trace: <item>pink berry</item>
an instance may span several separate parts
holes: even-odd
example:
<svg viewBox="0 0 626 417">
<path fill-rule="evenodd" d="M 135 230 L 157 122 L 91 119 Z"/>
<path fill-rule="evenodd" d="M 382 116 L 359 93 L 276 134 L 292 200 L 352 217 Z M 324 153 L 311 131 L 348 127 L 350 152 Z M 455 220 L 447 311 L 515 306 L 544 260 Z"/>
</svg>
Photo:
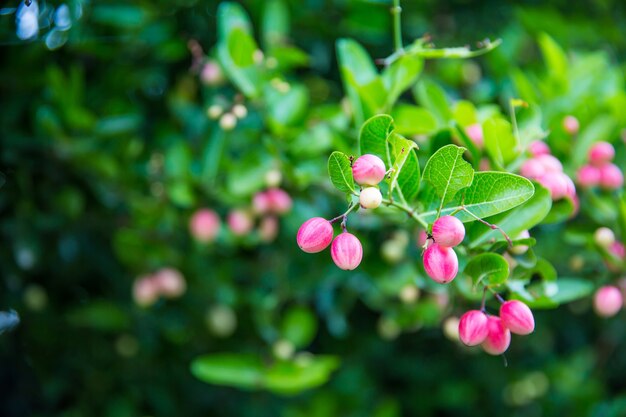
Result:
<svg viewBox="0 0 626 417">
<path fill-rule="evenodd" d="M 482 158 L 479 163 L 479 171 L 490 171 L 491 169 L 491 167 L 490 162 L 488 158 Z"/>
<path fill-rule="evenodd" d="M 551 154 L 550 149 L 546 143 L 541 141 L 534 141 L 529 144 L 529 152 L 535 157 L 539 156 L 540 155 L 547 155 Z"/>
<path fill-rule="evenodd" d="M 474 123 L 476 124 L 469 125 L 465 127 L 465 132 L 471 141 L 480 149 L 482 149 L 484 144 L 483 132 L 482 127 L 479 123 Z"/>
<path fill-rule="evenodd" d="M 555 157 L 552 155 L 544 154 L 536 157 L 535 159 L 542 164 L 547 174 L 548 173 L 553 173 L 562 172 L 563 168 L 561 162 Z"/>
<path fill-rule="evenodd" d="M 565 191 L 565 197 L 567 197 L 573 200 L 577 200 L 576 188 L 574 183 L 570 177 L 566 174 L 562 173 L 563 177 L 566 186 Z"/>
<path fill-rule="evenodd" d="M 224 77 L 221 69 L 219 65 L 214 61 L 209 61 L 201 68 L 200 78 L 203 83 L 211 86 L 219 84 L 223 81 Z"/>
<path fill-rule="evenodd" d="M 618 313 L 623 304 L 623 299 L 621 291 L 616 286 L 603 286 L 596 291 L 593 301 L 594 309 L 599 316 L 604 317 L 611 317 Z"/>
<path fill-rule="evenodd" d="M 505 327 L 500 318 L 496 316 L 488 316 L 488 320 L 487 324 L 488 332 L 486 339 L 481 345 L 484 351 L 492 355 L 498 355 L 504 353 L 509 347 L 511 339 L 511 333 L 509 329 Z"/>
<path fill-rule="evenodd" d="M 458 259 L 456 254 L 452 248 L 443 247 L 436 243 L 434 243 L 427 248 L 424 253 L 423 258 L 424 267 L 427 274 L 435 281 L 439 283 L 447 283 L 453 280 L 456 276 L 458 272 Z"/>
<path fill-rule="evenodd" d="M 548 189 L 551 195 L 552 200 L 556 201 L 563 198 L 568 195 L 569 187 L 568 178 L 565 174 L 561 172 L 555 173 L 548 173 L 545 175 L 536 179 L 541 185 Z"/>
<path fill-rule="evenodd" d="M 328 247 L 333 239 L 333 227 L 329 221 L 320 217 L 314 217 L 303 223 L 299 229 L 297 235 L 297 241 L 298 245 L 304 252 L 311 253 L 316 253 L 321 251 Z"/>
<path fill-rule="evenodd" d="M 428 236 L 425 230 L 421 229 L 418 229 L 417 236 L 417 243 L 418 247 L 422 247 L 426 244 L 428 237 Z"/>
<path fill-rule="evenodd" d="M 384 162 L 377 156 L 369 154 L 365 154 L 358 158 L 352 165 L 352 171 L 354 179 L 358 184 L 374 186 L 381 182 L 384 178 L 386 172 Z"/>
<path fill-rule="evenodd" d="M 363 253 L 362 245 L 361 244 L 357 237 L 347 232 L 343 232 L 336 237 L 332 243 L 331 248 L 331 256 L 335 264 L 340 268 L 344 270 L 352 270 L 359 266 L 362 259 Z"/>
<path fill-rule="evenodd" d="M 617 241 L 616 241 L 611 244 L 609 248 L 609 252 L 618 258 L 622 260 L 626 258 L 626 247 L 621 242 Z"/>
<path fill-rule="evenodd" d="M 597 167 L 590 165 L 584 165 L 578 170 L 577 175 L 577 181 L 580 186 L 584 188 L 594 187 L 598 185 L 600 181 L 600 171 Z"/>
<path fill-rule="evenodd" d="M 133 296 L 135 303 L 141 306 L 145 307 L 153 304 L 158 298 L 159 294 L 158 289 L 153 280 L 151 276 L 142 276 L 136 279 L 133 286 Z"/>
<path fill-rule="evenodd" d="M 271 188 L 266 191 L 270 211 L 277 214 L 284 214 L 290 211 L 292 206 L 292 200 L 288 193 L 282 189 L 278 188 Z"/>
<path fill-rule="evenodd" d="M 566 132 L 571 135 L 575 135 L 579 130 L 580 126 L 579 122 L 577 118 L 571 115 L 567 115 L 563 120 L 563 127 Z"/>
<path fill-rule="evenodd" d="M 610 163 L 607 163 L 599 168 L 600 172 L 600 184 L 602 188 L 609 189 L 618 189 L 622 187 L 624 182 L 623 174 L 619 168 L 614 164 Z"/>
<path fill-rule="evenodd" d="M 434 222 L 432 229 L 432 235 L 435 242 L 443 247 L 454 247 L 461 243 L 465 236 L 465 229 L 463 224 L 457 217 L 447 215 L 449 216 L 442 216 Z"/>
<path fill-rule="evenodd" d="M 528 306 L 522 302 L 517 300 L 510 300 L 502 304 L 500 308 L 500 317 L 504 326 L 514 333 L 521 335 L 526 335 L 532 333 L 534 330 L 535 324 L 532 312 Z"/>
<path fill-rule="evenodd" d="M 477 310 L 469 310 L 461 317 L 458 328 L 460 341 L 468 346 L 475 346 L 484 342 L 488 334 L 488 325 L 487 327 L 488 317 L 484 312 Z"/>
<path fill-rule="evenodd" d="M 153 278 L 154 284 L 158 290 L 159 293 L 164 296 L 170 298 L 175 298 L 180 296 L 186 291 L 186 283 L 182 274 L 178 270 L 171 268 L 163 268 L 156 272 Z"/>
<path fill-rule="evenodd" d="M 590 149 L 588 153 L 588 156 L 590 163 L 598 167 L 612 161 L 615 155 L 615 150 L 612 144 L 604 141 L 601 141 L 594 144 Z"/>
<path fill-rule="evenodd" d="M 227 220 L 228 225 L 233 234 L 240 236 L 244 235 L 248 233 L 252 230 L 253 226 L 253 220 L 250 214 L 246 211 L 240 209 L 236 209 L 231 211 L 228 215 Z"/>
<path fill-rule="evenodd" d="M 260 214 L 260 215 L 268 213 L 270 209 L 270 200 L 268 194 L 264 191 L 258 192 L 253 196 L 252 204 L 253 210 L 256 214 Z"/>
<path fill-rule="evenodd" d="M 546 172 L 544 165 L 540 161 L 535 158 L 532 158 L 525 161 L 520 168 L 520 174 L 527 178 L 534 179 L 543 176 Z"/>
<path fill-rule="evenodd" d="M 273 241 L 276 237 L 278 233 L 279 229 L 279 223 L 277 218 L 273 216 L 268 216 L 263 218 L 260 222 L 259 227 L 259 235 L 262 241 L 267 242 Z"/>
<path fill-rule="evenodd" d="M 191 216 L 189 223 L 190 234 L 197 240 L 201 242 L 213 242 L 219 233 L 221 223 L 218 215 L 213 210 L 207 209 L 199 209 Z"/>
</svg>

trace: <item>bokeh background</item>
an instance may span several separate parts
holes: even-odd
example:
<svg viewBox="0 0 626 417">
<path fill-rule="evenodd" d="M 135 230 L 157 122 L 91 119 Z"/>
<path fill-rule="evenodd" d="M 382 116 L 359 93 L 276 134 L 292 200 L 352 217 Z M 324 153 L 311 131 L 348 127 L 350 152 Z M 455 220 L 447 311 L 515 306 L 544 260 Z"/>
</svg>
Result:
<svg viewBox="0 0 626 417">
<path fill-rule="evenodd" d="M 307 97 L 268 117 L 264 111 L 271 99 L 247 102 L 248 115 L 229 133 L 205 115 L 208 105 L 241 101 L 232 85 L 204 85 L 194 70 L 189 40 L 196 40 L 208 57 L 215 53 L 218 1 L 96 1 L 35 2 L 37 27 L 16 25 L 24 4 L 4 1 L 0 10 L 0 309 L 18 311 L 21 324 L 0 335 L 0 416 L 378 416 L 626 416 L 626 328 L 623 315 L 606 321 L 593 315 L 588 299 L 536 313 L 537 329 L 532 336 L 515 339 L 504 360 L 462 347 L 445 337 L 444 322 L 473 304 L 429 286 L 417 269 L 419 256 L 413 225 L 364 215 L 353 220 L 365 248 L 365 263 L 355 272 L 338 271 L 326 254 L 306 255 L 297 248 L 294 235 L 303 220 L 316 215 L 330 218 L 344 211 L 343 197 L 331 189 L 325 162 L 331 150 L 355 151 L 355 130 L 339 104 L 344 95 L 335 54 L 335 41 L 343 36 L 359 40 L 376 59 L 392 53 L 390 1 L 327 0 L 285 1 L 290 17 L 289 44 L 300 48 L 285 69 L 285 81 L 299 84 Z M 603 98 L 622 92 L 626 46 L 626 3 L 618 0 L 573 1 L 416 1 L 403 1 L 403 36 L 407 42 L 429 33 L 437 46 L 473 45 L 484 38 L 503 38 L 503 45 L 480 59 L 429 61 L 424 71 L 453 97 L 500 105 L 514 94 L 513 75 L 520 72 L 540 83 L 546 67 L 535 39 L 546 31 L 569 55 L 588 57 L 578 76 L 591 84 L 583 94 L 552 94 L 550 103 L 584 113 L 590 101 L 598 101 L 593 110 L 614 117 L 613 133 L 624 126 L 620 101 L 605 105 Z M 232 209 L 249 209 L 252 195 L 268 186 L 268 177 L 277 173 L 294 202 L 292 210 L 278 219 L 278 235 L 267 239 L 258 229 L 238 238 L 224 224 L 216 242 L 207 245 L 194 241 L 187 226 L 193 211 L 204 206 L 215 210 L 223 220 Z M 564 224 L 537 229 L 538 249 L 562 272 L 572 273 L 571 256 L 578 255 L 588 262 L 580 275 L 594 280 L 606 272 L 600 258 L 584 245 L 563 247 Z M 133 299 L 133 284 L 138 277 L 164 267 L 177 268 L 185 278 L 186 293 L 142 308 Z M 250 357 L 266 363 L 284 355 L 317 364 L 316 375 L 302 375 L 289 368 L 277 372 L 274 388 L 250 386 L 246 376 L 258 366 L 245 364 Z M 189 366 L 200 354 L 230 354 L 225 372 L 240 375 L 239 387 L 205 383 L 194 376 Z M 266 1 L 243 1 L 260 38 Z M 405 242 L 402 262 L 391 258 L 379 249 L 390 240 Z M 416 283 L 420 288 L 418 299 L 405 289 Z M 616 160 L 624 166 L 623 145 Z"/>
</svg>

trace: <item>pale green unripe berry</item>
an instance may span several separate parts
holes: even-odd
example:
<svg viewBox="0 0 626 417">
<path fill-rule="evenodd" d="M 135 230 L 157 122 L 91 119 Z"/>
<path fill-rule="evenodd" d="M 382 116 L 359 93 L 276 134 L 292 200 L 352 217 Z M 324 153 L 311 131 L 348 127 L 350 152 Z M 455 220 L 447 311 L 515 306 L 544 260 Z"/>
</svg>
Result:
<svg viewBox="0 0 626 417">
<path fill-rule="evenodd" d="M 287 340 L 282 339 L 277 341 L 273 344 L 272 349 L 274 356 L 279 359 L 286 360 L 291 359 L 295 352 L 295 346 L 291 342 Z"/>
<path fill-rule="evenodd" d="M 221 116 L 221 117 L 219 121 L 219 124 L 221 128 L 225 131 L 229 131 L 234 129 L 237 123 L 237 119 L 234 114 L 230 113 L 226 113 Z"/>
<path fill-rule="evenodd" d="M 247 109 L 244 105 L 240 104 L 236 104 L 231 110 L 234 115 L 238 118 L 241 119 L 246 117 L 248 113 Z"/>
<path fill-rule="evenodd" d="M 360 204 L 362 208 L 369 209 L 374 209 L 380 206 L 382 202 L 382 195 L 379 189 L 375 187 L 365 187 L 361 192 L 359 199 Z"/>
<path fill-rule="evenodd" d="M 210 119 L 215 120 L 219 118 L 222 114 L 223 110 L 222 106 L 215 104 L 210 106 L 207 110 L 207 115 Z"/>
<path fill-rule="evenodd" d="M 412 284 L 407 284 L 400 290 L 399 297 L 404 304 L 410 304 L 414 303 L 418 300 L 420 293 L 419 289 L 416 285 Z"/>
<path fill-rule="evenodd" d="M 594 239 L 595 243 L 604 248 L 609 248 L 615 241 L 615 236 L 614 232 L 610 229 L 606 227 L 600 227 L 595 231 L 594 235 Z"/>
</svg>

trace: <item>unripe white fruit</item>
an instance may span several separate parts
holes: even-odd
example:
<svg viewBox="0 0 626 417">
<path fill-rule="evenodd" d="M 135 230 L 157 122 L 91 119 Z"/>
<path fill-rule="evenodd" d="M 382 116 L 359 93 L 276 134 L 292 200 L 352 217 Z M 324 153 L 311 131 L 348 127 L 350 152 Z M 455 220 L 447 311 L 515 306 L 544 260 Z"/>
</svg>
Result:
<svg viewBox="0 0 626 417">
<path fill-rule="evenodd" d="M 419 289 L 416 285 L 412 284 L 407 284 L 400 290 L 399 297 L 403 303 L 407 304 L 411 304 L 415 302 L 419 297 L 420 293 Z"/>
<path fill-rule="evenodd" d="M 236 104 L 231 110 L 234 115 L 238 118 L 241 119 L 246 117 L 248 113 L 247 109 L 244 105 L 240 104 Z"/>
<path fill-rule="evenodd" d="M 273 169 L 268 171 L 265 175 L 265 182 L 267 186 L 271 188 L 278 187 L 282 181 L 282 176 L 281 172 L 277 169 Z"/>
<path fill-rule="evenodd" d="M 595 231 L 594 236 L 594 241 L 600 246 L 604 248 L 609 248 L 615 241 L 615 236 L 614 232 L 610 229 L 606 227 L 600 227 Z"/>
<path fill-rule="evenodd" d="M 286 360 L 292 358 L 295 351 L 295 346 L 291 342 L 287 340 L 282 339 L 275 342 L 272 347 L 273 354 L 279 359 Z"/>
<path fill-rule="evenodd" d="M 359 199 L 360 204 L 362 208 L 369 209 L 374 209 L 380 206 L 382 202 L 382 195 L 379 189 L 375 187 L 365 187 L 361 192 Z"/>
<path fill-rule="evenodd" d="M 226 113 L 221 116 L 221 117 L 219 121 L 219 124 L 221 128 L 225 131 L 229 131 L 234 129 L 237 123 L 237 119 L 234 114 L 230 113 Z"/>
<path fill-rule="evenodd" d="M 211 119 L 215 120 L 221 116 L 223 112 L 223 107 L 217 104 L 215 104 L 210 106 L 207 110 L 207 116 Z"/>
</svg>

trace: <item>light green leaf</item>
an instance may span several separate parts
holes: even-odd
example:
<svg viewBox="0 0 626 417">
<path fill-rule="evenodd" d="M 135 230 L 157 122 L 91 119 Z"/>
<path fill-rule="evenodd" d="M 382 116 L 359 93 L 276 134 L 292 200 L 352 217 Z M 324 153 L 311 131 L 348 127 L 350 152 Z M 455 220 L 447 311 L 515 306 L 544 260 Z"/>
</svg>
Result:
<svg viewBox="0 0 626 417">
<path fill-rule="evenodd" d="M 513 174 L 501 172 L 476 172 L 471 186 L 457 196 L 451 206 L 442 210 L 440 215 L 447 215 L 459 209 L 461 205 L 479 218 L 485 218 L 511 209 L 525 202 L 534 195 L 534 187 L 531 181 L 523 177 Z M 429 210 L 420 216 L 427 222 L 433 222 L 437 217 L 437 210 Z M 462 211 L 455 216 L 465 223 L 476 219 L 472 216 Z"/>
<path fill-rule="evenodd" d="M 545 61 L 546 61 L 546 66 L 551 76 L 564 82 L 567 80 L 568 70 L 569 66 L 566 54 L 560 46 L 550 36 L 545 33 L 541 33 L 538 38 L 538 42 Z"/>
<path fill-rule="evenodd" d="M 264 9 L 261 26 L 263 37 L 263 44 L 266 49 L 272 49 L 275 45 L 283 43 L 287 38 L 289 31 L 289 14 L 287 6 L 283 0 L 268 0 L 264 2 Z"/>
<path fill-rule="evenodd" d="M 267 370 L 265 377 L 265 385 L 268 390 L 278 394 L 287 395 L 294 395 L 306 390 L 314 388 L 327 382 L 331 374 L 339 365 L 339 360 L 336 356 L 318 355 L 314 356 L 309 354 L 298 356 L 293 361 L 284 361 L 276 362 L 272 367 Z"/>
<path fill-rule="evenodd" d="M 423 60 L 415 55 L 404 55 L 382 71 L 381 78 L 387 92 L 387 104 L 390 109 L 401 94 L 409 88 L 412 87 L 423 68 Z"/>
<path fill-rule="evenodd" d="M 416 143 L 395 133 L 390 134 L 388 140 L 391 147 L 393 161 L 389 192 L 392 194 L 394 190 L 399 184 L 399 179 L 405 168 L 405 164 L 410 157 L 410 162 L 406 167 L 407 171 L 403 177 L 403 186 L 406 188 L 399 187 L 402 201 L 408 201 L 404 191 L 406 190 L 410 197 L 414 197 L 417 192 L 419 185 L 419 165 L 414 164 L 417 160 L 414 150 L 418 148 Z"/>
<path fill-rule="evenodd" d="M 535 193 L 528 201 L 514 209 L 485 219 L 489 223 L 498 225 L 504 231 L 509 235 L 511 239 L 515 239 L 522 231 L 530 229 L 541 222 L 549 212 L 552 205 L 552 202 L 549 191 L 540 185 L 535 185 Z M 484 243 L 496 240 L 500 240 L 505 239 L 498 230 L 492 230 L 484 225 L 477 222 L 465 228 L 467 229 L 466 234 L 470 243 L 470 247 L 474 248 Z"/>
<path fill-rule="evenodd" d="M 354 184 L 354 179 L 353 179 L 351 166 L 349 158 L 341 152 L 335 151 L 330 156 L 328 162 L 328 171 L 332 184 L 339 190 L 345 193 L 355 193 Z"/>
<path fill-rule="evenodd" d="M 201 356 L 195 359 L 191 364 L 191 373 L 197 378 L 205 382 L 218 385 L 222 385 L 251 390 L 261 388 L 264 380 L 264 373 L 263 365 L 259 358 L 253 355 L 230 353 L 222 353 Z"/>
<path fill-rule="evenodd" d="M 282 337 L 292 343 L 297 348 L 303 348 L 310 344 L 317 332 L 317 320 L 315 316 L 308 308 L 302 307 L 295 307 L 288 310 L 282 321 L 281 330 Z"/>
<path fill-rule="evenodd" d="M 432 81 L 425 79 L 416 85 L 413 91 L 417 101 L 435 116 L 440 126 L 447 126 L 453 116 L 447 99 L 444 90 L 438 85 Z"/>
<path fill-rule="evenodd" d="M 497 117 L 488 120 L 483 123 L 483 128 L 485 148 L 491 157 L 493 161 L 501 167 L 505 166 L 513 160 L 519 154 L 520 150 L 519 144 L 513 134 L 511 124 L 505 120 Z"/>
<path fill-rule="evenodd" d="M 233 64 L 238 67 L 246 67 L 254 65 L 254 60 L 253 56 L 255 51 L 258 49 L 255 41 L 250 35 L 240 28 L 236 28 L 230 32 L 226 38 L 228 51 Z"/>
<path fill-rule="evenodd" d="M 458 191 L 471 185 L 474 175 L 474 171 L 471 165 L 463 159 L 464 148 L 453 145 L 446 145 L 433 154 L 424 168 L 423 179 L 431 184 L 435 190 L 437 195 L 441 198 L 440 209 L 448 202 L 452 200 Z"/>
<path fill-rule="evenodd" d="M 484 253 L 472 258 L 465 268 L 464 273 L 472 278 L 472 282 L 475 289 L 480 284 L 484 284 L 491 287 L 503 284 L 507 279 L 509 275 L 509 267 L 508 263 L 504 257 L 495 253 Z"/>
<path fill-rule="evenodd" d="M 396 126 L 395 131 L 400 134 L 406 136 L 429 134 L 434 133 L 437 129 L 437 121 L 431 112 L 421 107 L 405 104 L 399 104 L 393 107 L 391 115 L 392 116 Z"/>
<path fill-rule="evenodd" d="M 252 34 L 252 27 L 248 15 L 240 4 L 233 2 L 224 2 L 219 5 L 217 12 L 218 37 L 225 40 L 231 32 L 236 29 L 240 29 L 249 34 Z"/>
<path fill-rule="evenodd" d="M 391 163 L 387 147 L 387 138 L 394 129 L 393 119 L 388 115 L 383 114 L 370 117 L 362 126 L 359 133 L 359 145 L 361 155 L 368 154 L 376 155 L 388 164 Z"/>
<path fill-rule="evenodd" d="M 564 198 L 553 203 L 550 211 L 544 219 L 542 223 L 546 224 L 550 224 L 563 222 L 570 218 L 573 213 L 575 209 L 574 204 L 572 200 L 568 198 Z"/>
<path fill-rule="evenodd" d="M 410 55 L 415 55 L 427 59 L 452 58 L 462 59 L 476 57 L 487 53 L 499 46 L 503 42 L 499 39 L 492 42 L 488 40 L 483 41 L 483 45 L 480 49 L 472 50 L 468 47 L 436 48 L 432 48 L 422 39 L 417 39 L 414 43 L 406 48 L 406 53 Z"/>
</svg>

